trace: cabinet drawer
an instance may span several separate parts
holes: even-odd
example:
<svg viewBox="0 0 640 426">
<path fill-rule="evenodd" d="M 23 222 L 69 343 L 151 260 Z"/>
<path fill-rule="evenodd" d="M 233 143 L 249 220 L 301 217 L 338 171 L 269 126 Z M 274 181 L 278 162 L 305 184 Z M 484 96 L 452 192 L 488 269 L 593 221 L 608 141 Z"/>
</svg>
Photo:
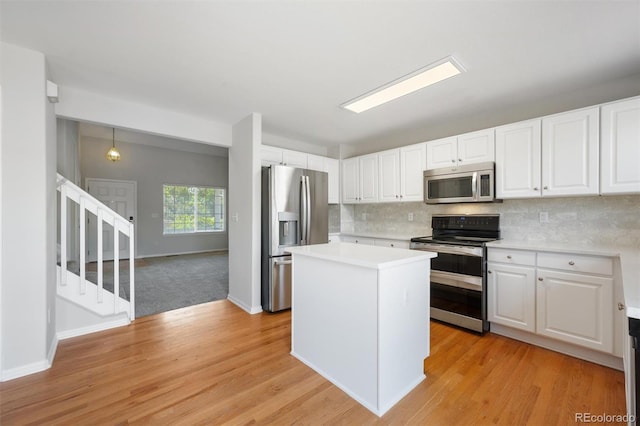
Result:
<svg viewBox="0 0 640 426">
<path fill-rule="evenodd" d="M 606 257 L 566 254 L 559 253 L 538 253 L 538 267 L 564 270 L 569 271 L 590 273 L 610 276 L 613 275 L 613 259 Z"/>
<path fill-rule="evenodd" d="M 343 242 L 360 244 L 371 245 L 375 245 L 375 240 L 371 238 L 362 237 L 350 236 L 341 236 L 340 240 Z"/>
<path fill-rule="evenodd" d="M 531 251 L 516 250 L 508 249 L 502 249 L 488 248 L 488 261 L 493 262 L 498 262 L 510 264 L 514 264 L 535 266 L 536 262 L 536 253 Z"/>
<path fill-rule="evenodd" d="M 400 248 L 409 249 L 410 244 L 409 241 L 398 240 L 384 239 L 375 239 L 375 244 L 376 246 L 380 246 L 396 248 Z"/>
</svg>

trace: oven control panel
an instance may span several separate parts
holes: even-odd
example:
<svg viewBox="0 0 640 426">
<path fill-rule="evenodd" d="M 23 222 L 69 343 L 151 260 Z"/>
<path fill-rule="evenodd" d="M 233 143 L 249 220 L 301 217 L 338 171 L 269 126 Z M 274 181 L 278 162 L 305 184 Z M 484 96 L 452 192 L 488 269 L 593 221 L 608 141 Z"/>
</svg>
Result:
<svg viewBox="0 0 640 426">
<path fill-rule="evenodd" d="M 452 230 L 456 229 L 479 230 L 499 230 L 499 215 L 448 215 L 446 216 L 432 216 L 432 228 L 435 230 Z"/>
</svg>

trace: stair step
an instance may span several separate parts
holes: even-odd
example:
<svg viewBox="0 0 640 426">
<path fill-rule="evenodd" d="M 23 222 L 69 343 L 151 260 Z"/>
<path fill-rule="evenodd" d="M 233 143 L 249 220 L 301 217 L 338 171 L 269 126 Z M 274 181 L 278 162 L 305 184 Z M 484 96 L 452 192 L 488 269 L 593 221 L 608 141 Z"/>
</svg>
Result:
<svg viewBox="0 0 640 426">
<path fill-rule="evenodd" d="M 60 278 L 63 272 L 58 265 L 58 277 L 57 294 L 62 297 L 99 315 L 104 316 L 109 316 L 121 313 L 127 313 L 130 317 L 130 302 L 119 296 L 117 311 L 114 308 L 114 294 L 105 290 L 102 291 L 102 303 L 97 302 L 98 286 L 90 281 L 85 280 L 86 290 L 84 294 L 80 294 L 80 277 L 71 271 L 66 271 L 67 275 L 67 281 L 66 285 L 60 285 Z"/>
</svg>

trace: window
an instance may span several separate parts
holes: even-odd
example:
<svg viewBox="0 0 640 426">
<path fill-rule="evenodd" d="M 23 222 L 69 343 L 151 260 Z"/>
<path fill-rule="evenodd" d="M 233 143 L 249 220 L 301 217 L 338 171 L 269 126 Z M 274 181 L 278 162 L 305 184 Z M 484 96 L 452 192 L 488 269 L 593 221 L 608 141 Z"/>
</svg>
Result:
<svg viewBox="0 0 640 426">
<path fill-rule="evenodd" d="M 178 234 L 208 232 L 220 232 L 225 230 L 225 189 L 221 188 L 173 185 L 163 185 L 163 213 L 164 221 L 163 234 Z"/>
</svg>

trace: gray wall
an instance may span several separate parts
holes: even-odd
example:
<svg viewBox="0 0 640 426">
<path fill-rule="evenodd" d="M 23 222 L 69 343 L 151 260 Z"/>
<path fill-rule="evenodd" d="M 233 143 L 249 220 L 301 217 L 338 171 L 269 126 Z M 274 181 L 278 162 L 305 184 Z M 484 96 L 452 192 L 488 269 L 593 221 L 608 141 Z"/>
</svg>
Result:
<svg viewBox="0 0 640 426">
<path fill-rule="evenodd" d="M 411 203 L 389 203 L 354 205 L 344 205 L 341 212 L 343 232 L 377 233 L 391 235 L 414 236 L 431 235 L 431 215 L 436 214 L 476 214 L 499 213 L 501 217 L 501 232 L 504 239 L 535 242 L 550 242 L 580 244 L 586 247 L 596 244 L 640 249 L 640 195 L 618 196 L 549 198 L 518 200 L 506 200 L 502 203 L 493 203 L 437 205 L 428 205 L 419 202 Z M 549 223 L 539 223 L 539 214 L 542 210 L 549 213 Z M 414 221 L 408 222 L 408 213 L 414 213 Z"/>
<path fill-rule="evenodd" d="M 136 256 L 140 257 L 228 249 L 228 232 L 220 233 L 174 235 L 163 235 L 163 184 L 180 184 L 222 187 L 228 190 L 228 158 L 204 154 L 199 154 L 146 145 L 118 142 L 116 130 L 116 146 L 122 154 L 122 159 L 116 163 L 106 160 L 105 155 L 111 144 L 110 140 L 99 139 L 85 136 L 80 138 L 80 170 L 82 178 L 82 186 L 86 187 L 86 178 L 97 178 L 136 181 L 137 185 Z M 227 192 L 227 204 L 230 196 Z"/>
</svg>

